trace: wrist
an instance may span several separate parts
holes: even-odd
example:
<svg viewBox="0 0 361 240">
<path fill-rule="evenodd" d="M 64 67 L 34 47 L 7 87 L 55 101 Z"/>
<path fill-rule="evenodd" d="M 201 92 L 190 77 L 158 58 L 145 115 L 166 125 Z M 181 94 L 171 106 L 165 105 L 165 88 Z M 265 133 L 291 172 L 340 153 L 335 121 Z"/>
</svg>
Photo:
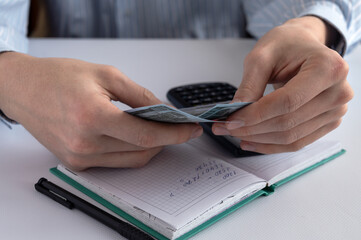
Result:
<svg viewBox="0 0 361 240">
<path fill-rule="evenodd" d="M 336 31 L 326 22 L 320 18 L 315 16 L 303 16 L 305 17 L 296 18 L 288 20 L 284 25 L 287 26 L 301 27 L 304 31 L 306 31 L 316 40 L 324 45 L 329 46 L 330 46 L 334 39 L 336 35 Z"/>
<path fill-rule="evenodd" d="M 21 97 L 21 93 L 18 91 L 21 86 L 21 78 L 23 78 L 22 73 L 21 66 L 21 62 L 24 57 L 30 57 L 24 54 L 15 52 L 8 51 L 10 52 L 1 52 L 0 55 L 0 109 L 4 118 L 10 122 L 14 122 L 12 119 L 16 120 L 13 115 L 14 103 L 17 98 Z"/>
</svg>

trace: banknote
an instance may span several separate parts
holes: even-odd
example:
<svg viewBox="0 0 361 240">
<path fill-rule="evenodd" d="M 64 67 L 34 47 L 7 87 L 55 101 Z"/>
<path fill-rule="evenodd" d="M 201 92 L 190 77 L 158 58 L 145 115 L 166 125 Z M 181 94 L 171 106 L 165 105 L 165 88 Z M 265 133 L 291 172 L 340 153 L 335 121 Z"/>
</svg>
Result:
<svg viewBox="0 0 361 240">
<path fill-rule="evenodd" d="M 172 107 L 165 104 L 161 104 L 131 109 L 124 111 L 130 114 L 144 119 L 162 122 L 177 123 L 205 122 L 218 122 L 226 119 L 229 115 L 238 110 L 250 104 L 250 102 L 238 102 L 234 103 L 222 103 L 206 105 L 202 105 L 194 107 L 177 109 Z"/>
</svg>

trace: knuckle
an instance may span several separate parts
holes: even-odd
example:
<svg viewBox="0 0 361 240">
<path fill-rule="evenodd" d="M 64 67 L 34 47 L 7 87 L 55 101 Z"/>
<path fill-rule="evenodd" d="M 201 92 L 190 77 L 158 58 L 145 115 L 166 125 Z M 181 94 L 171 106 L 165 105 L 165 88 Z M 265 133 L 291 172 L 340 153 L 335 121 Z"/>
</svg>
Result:
<svg viewBox="0 0 361 240">
<path fill-rule="evenodd" d="M 347 113 L 348 109 L 348 105 L 347 104 L 343 104 L 345 105 L 341 106 L 340 111 L 340 116 L 343 116 Z"/>
<path fill-rule="evenodd" d="M 243 102 L 255 101 L 257 100 L 254 95 L 255 89 L 255 85 L 253 81 L 245 81 L 243 82 L 242 83 L 241 88 L 236 92 L 235 97 L 239 100 Z"/>
<path fill-rule="evenodd" d="M 136 168 L 141 168 L 143 167 L 150 161 L 151 157 L 145 156 L 144 158 L 138 159 L 133 162 L 133 166 L 131 167 Z M 146 157 L 148 158 L 145 158 Z"/>
<path fill-rule="evenodd" d="M 348 73 L 349 69 L 349 67 L 346 61 L 336 52 L 332 51 L 332 55 L 330 58 L 331 69 L 330 74 L 332 74 L 332 76 L 337 76 L 342 79 L 346 77 Z"/>
<path fill-rule="evenodd" d="M 87 132 L 95 128 L 96 126 L 96 121 L 95 123 L 96 117 L 96 111 L 91 110 L 90 108 L 81 104 L 79 104 L 79 105 L 76 109 L 73 114 L 73 122 L 75 126 L 75 129 L 80 131 L 81 132 Z"/>
<path fill-rule="evenodd" d="M 331 130 L 338 128 L 341 124 L 342 123 L 342 119 L 339 119 L 337 120 L 331 124 Z"/>
<path fill-rule="evenodd" d="M 183 127 L 178 130 L 180 131 L 175 131 L 174 134 L 176 134 L 175 139 L 175 144 L 180 144 L 185 142 L 189 140 L 194 132 L 195 131 L 197 131 L 194 127 L 187 124 L 181 126 Z"/>
<path fill-rule="evenodd" d="M 174 144 L 180 144 L 186 142 L 190 137 L 190 136 L 187 132 L 183 131 L 182 132 L 176 133 L 175 142 Z"/>
<path fill-rule="evenodd" d="M 328 49 L 326 50 L 328 51 L 321 51 L 314 55 L 314 59 L 317 64 L 318 62 L 318 67 L 319 71 L 325 74 L 335 81 L 338 81 L 342 79 L 346 78 L 347 75 L 349 70 L 349 67 L 347 63 L 336 51 L 332 51 Z"/>
<path fill-rule="evenodd" d="M 235 136 L 237 136 L 235 135 L 242 136 L 250 136 L 255 134 L 255 131 L 251 128 L 253 127 L 243 127 L 238 129 L 236 130 L 238 131 L 233 131 L 237 133 L 236 134 L 231 134 Z M 232 133 L 232 131 L 230 132 Z"/>
<path fill-rule="evenodd" d="M 259 47 L 254 49 L 247 55 L 246 56 L 244 62 L 245 66 L 249 67 L 253 67 L 264 66 L 270 63 L 270 56 L 268 52 L 265 48 Z"/>
<path fill-rule="evenodd" d="M 131 167 L 135 168 L 139 168 L 143 167 L 151 160 L 154 155 L 155 154 L 151 151 L 149 151 L 145 150 L 138 153 L 138 158 L 133 161 Z"/>
<path fill-rule="evenodd" d="M 103 78 L 108 79 L 112 79 L 118 76 L 120 76 L 118 75 L 122 73 L 115 67 L 110 65 L 102 65 L 101 70 L 100 68 L 100 72 Z"/>
<path fill-rule="evenodd" d="M 300 150 L 304 147 L 305 147 L 306 144 L 302 141 L 296 141 L 296 142 L 289 144 L 288 149 L 290 150 L 288 151 L 295 152 Z"/>
<path fill-rule="evenodd" d="M 263 112 L 258 109 L 254 112 L 255 116 L 256 122 L 262 122 L 266 120 L 266 116 L 265 118 Z"/>
<path fill-rule="evenodd" d="M 84 160 L 74 156 L 68 156 L 64 159 L 67 167 L 68 167 L 72 170 L 77 171 L 81 171 L 87 168 L 85 161 L 82 161 Z"/>
<path fill-rule="evenodd" d="M 299 139 L 299 135 L 297 131 L 293 130 L 288 130 L 290 131 L 287 131 L 283 134 L 282 141 L 283 144 L 291 144 L 295 142 Z"/>
<path fill-rule="evenodd" d="M 249 125 L 253 125 L 257 124 L 266 120 L 268 120 L 267 113 L 266 114 L 263 106 L 254 104 L 252 109 L 251 107 L 245 116 L 244 114 L 243 122 L 244 121 L 246 126 Z"/>
<path fill-rule="evenodd" d="M 296 119 L 294 117 L 288 116 L 283 116 L 285 117 L 281 117 L 277 125 L 278 127 L 278 131 L 286 131 L 291 129 L 295 127 L 296 127 L 297 123 Z"/>
<path fill-rule="evenodd" d="M 136 145 L 145 148 L 151 148 L 155 146 L 155 136 L 151 134 L 145 132 L 141 130 L 140 130 L 137 135 Z"/>
<path fill-rule="evenodd" d="M 142 95 L 141 97 L 147 102 L 153 102 L 156 98 L 154 94 L 152 92 L 145 88 L 142 88 Z"/>
<path fill-rule="evenodd" d="M 301 106 L 304 100 L 303 100 L 304 98 L 301 92 L 297 91 L 299 92 L 296 92 L 291 95 L 289 92 L 285 92 L 283 101 L 283 112 L 285 113 L 289 113 L 293 112 Z"/>
<path fill-rule="evenodd" d="M 336 100 L 336 104 L 343 104 L 348 102 L 353 98 L 354 94 L 354 93 L 350 85 L 345 80 L 345 85 L 341 87 L 340 92 L 339 90 L 338 95 Z"/>
<path fill-rule="evenodd" d="M 99 147 L 95 144 L 90 142 L 87 138 L 78 136 L 79 137 L 75 137 L 72 139 L 68 140 L 67 148 L 69 152 L 73 153 L 71 154 L 82 155 L 89 155 L 94 153 L 98 151 Z"/>
</svg>

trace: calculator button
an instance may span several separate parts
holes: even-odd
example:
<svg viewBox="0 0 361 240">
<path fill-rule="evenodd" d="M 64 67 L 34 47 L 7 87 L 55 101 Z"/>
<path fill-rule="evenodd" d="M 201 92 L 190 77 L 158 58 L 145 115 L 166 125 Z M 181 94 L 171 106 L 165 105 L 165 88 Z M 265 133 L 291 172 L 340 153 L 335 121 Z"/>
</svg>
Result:
<svg viewBox="0 0 361 240">
<path fill-rule="evenodd" d="M 232 100 L 234 96 L 235 95 L 229 95 L 225 97 L 228 99 L 226 100 Z"/>
<path fill-rule="evenodd" d="M 189 92 L 185 91 L 184 92 L 180 92 L 179 95 L 181 96 L 185 96 L 191 94 Z"/>
<path fill-rule="evenodd" d="M 210 98 L 204 98 L 202 101 L 202 103 L 212 103 L 212 99 Z"/>
<path fill-rule="evenodd" d="M 225 98 L 221 96 L 217 96 L 216 99 L 218 101 L 222 101 L 227 100 Z"/>
<path fill-rule="evenodd" d="M 190 103 L 194 105 L 200 104 L 202 102 L 200 100 L 196 99 L 195 99 L 190 102 Z"/>
<path fill-rule="evenodd" d="M 205 98 L 213 95 L 210 95 L 212 94 L 207 93 L 201 93 L 197 96 L 199 96 L 199 98 Z"/>
<path fill-rule="evenodd" d="M 186 95 L 188 96 L 183 96 L 183 99 L 186 100 L 193 100 L 195 97 L 191 95 Z"/>
<path fill-rule="evenodd" d="M 179 87 L 174 90 L 179 93 L 180 92 L 182 92 L 186 89 L 182 87 Z"/>
</svg>

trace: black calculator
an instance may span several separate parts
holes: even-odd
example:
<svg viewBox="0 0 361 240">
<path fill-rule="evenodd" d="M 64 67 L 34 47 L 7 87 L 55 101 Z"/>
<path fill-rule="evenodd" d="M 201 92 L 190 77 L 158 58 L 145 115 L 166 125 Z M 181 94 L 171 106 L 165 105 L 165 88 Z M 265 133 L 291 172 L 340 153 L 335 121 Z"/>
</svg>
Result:
<svg viewBox="0 0 361 240">
<path fill-rule="evenodd" d="M 168 99 L 175 107 L 179 108 L 192 107 L 200 105 L 204 105 L 220 103 L 226 103 L 232 100 L 237 88 L 227 83 L 223 82 L 211 82 L 207 83 L 202 83 L 186 85 L 181 86 L 170 89 L 167 94 Z M 230 136 L 220 136 L 212 134 L 212 123 L 200 123 L 206 133 L 235 156 L 236 157 L 240 157 L 257 155 L 260 153 L 245 151 L 240 148 L 240 139 Z"/>
</svg>

